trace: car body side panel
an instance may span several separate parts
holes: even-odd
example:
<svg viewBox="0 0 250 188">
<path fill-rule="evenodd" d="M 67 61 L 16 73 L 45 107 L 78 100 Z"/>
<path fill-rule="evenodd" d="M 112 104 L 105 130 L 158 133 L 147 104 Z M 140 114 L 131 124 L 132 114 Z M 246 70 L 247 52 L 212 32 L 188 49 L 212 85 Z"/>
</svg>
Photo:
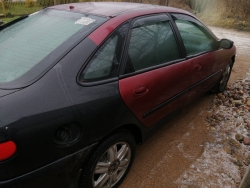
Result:
<svg viewBox="0 0 250 188">
<path fill-rule="evenodd" d="M 214 70 L 224 69 L 228 63 L 233 59 L 231 58 L 236 58 L 234 57 L 236 54 L 236 49 L 234 45 L 232 48 L 227 50 L 225 49 L 221 49 L 214 52 L 215 60 L 214 67 L 213 65 Z"/>
<path fill-rule="evenodd" d="M 0 132 L 5 135 L 10 139 L 17 143 L 17 153 L 11 158 L 0 163 L 0 183 L 11 179 L 16 178 L 28 173 L 32 173 L 38 169 L 46 166 L 68 155 L 97 143 L 114 130 L 124 125 L 129 123 L 137 125 L 144 128 L 131 112 L 127 108 L 120 96 L 117 81 L 102 85 L 90 87 L 86 87 L 82 86 L 77 83 L 77 74 L 92 53 L 97 47 L 94 42 L 87 38 L 77 46 L 59 62 L 44 76 L 35 83 L 26 88 L 7 96 L 0 98 Z M 57 130 L 64 125 L 72 124 L 73 123 L 80 126 L 81 134 L 80 139 L 75 143 L 69 146 L 58 146 L 54 141 Z M 63 179 L 64 183 L 70 182 L 69 179 Z M 86 155 L 84 161 L 90 156 Z M 23 180 L 19 180 L 20 186 Z M 65 171 L 62 173 L 69 173 L 69 171 Z M 65 174 L 67 177 L 71 174 Z"/>
<path fill-rule="evenodd" d="M 50 81 L 55 79 L 51 74 L 47 74 L 46 79 L 41 79 L 36 84 L 7 96 L 0 99 L 0 132 L 12 140 L 17 144 L 17 153 L 10 159 L 0 163 L 0 173 L 4 169 L 3 173 L 0 177 L 0 181 L 5 180 L 19 176 L 51 162 L 63 156 L 64 156 L 64 150 L 56 146 L 54 142 L 54 134 L 57 129 L 64 124 L 74 122 L 74 114 L 68 102 L 64 100 L 64 97 L 59 94 L 64 91 L 59 89 L 56 81 Z M 46 83 L 42 82 L 46 80 Z"/>
<path fill-rule="evenodd" d="M 196 98 L 197 98 L 205 93 L 211 89 L 216 84 L 220 77 L 223 71 L 227 65 L 232 59 L 236 53 L 234 45 L 230 50 L 225 49 L 221 49 L 201 55 L 196 57 L 191 60 L 191 64 L 193 68 L 193 70 L 191 82 L 192 82 L 189 95 L 187 102 L 187 104 L 189 104 L 196 100 Z M 200 66 L 200 70 L 197 70 L 194 68 L 198 66 Z"/>
<path fill-rule="evenodd" d="M 6 95 L 8 95 L 19 90 L 20 89 L 15 89 L 17 90 L 0 90 L 0 98 Z"/>
<path fill-rule="evenodd" d="M 161 120 L 171 112 L 181 107 L 185 102 L 187 98 L 188 94 L 188 89 L 190 86 L 190 75 L 191 77 L 190 61 L 184 61 L 174 64 L 170 65 L 160 68 L 146 72 L 122 79 L 119 82 L 119 86 L 121 95 L 125 103 L 141 122 L 147 127 L 151 127 Z M 136 94 L 140 87 L 147 90 L 144 94 L 140 95 Z"/>
<path fill-rule="evenodd" d="M 67 59 L 67 67 L 60 62 L 58 63 L 44 76 L 36 82 L 28 87 L 4 97 L 0 98 L 0 132 L 5 135 L 6 135 L 17 144 L 17 152 L 15 156 L 10 159 L 0 163 L 0 173 L 2 169 L 4 169 L 3 173 L 0 177 L 0 181 L 5 180 L 19 176 L 34 170 L 40 167 L 50 163 L 66 155 L 88 146 L 80 140 L 77 144 L 67 148 L 59 147 L 54 143 L 55 133 L 61 125 L 76 123 L 76 110 L 73 105 L 73 100 L 70 94 L 71 87 L 75 85 L 79 86 L 76 82 L 76 76 L 81 67 L 96 47 L 94 43 L 88 39 L 86 39 L 71 51 L 67 56 L 71 55 L 71 59 Z M 73 74 L 68 70 L 74 70 L 74 74 Z M 79 59 L 78 65 L 75 59 Z M 71 79 L 65 78 L 70 75 Z M 15 169 L 17 165 L 19 169 Z"/>
<path fill-rule="evenodd" d="M 84 159 L 86 159 L 86 157 L 95 146 L 96 145 L 91 146 L 64 157 L 58 160 L 48 164 L 42 167 L 18 177 L 4 181 L 0 181 L 0 187 L 3 188 L 35 188 L 33 187 L 40 188 L 50 187 L 57 188 L 78 188 L 77 181 L 77 174 L 78 174 Z"/>
<path fill-rule="evenodd" d="M 82 142 L 87 146 L 93 143 L 98 142 L 107 136 L 113 131 L 124 125 L 132 124 L 138 126 L 141 131 L 144 127 L 141 124 L 136 118 L 129 110 L 126 106 L 121 98 L 118 85 L 118 79 L 102 84 L 86 86 L 84 82 L 78 81 L 79 83 L 71 84 L 76 82 L 77 77 L 72 77 L 76 72 L 80 70 L 89 57 L 85 56 L 83 52 L 81 57 L 77 56 L 77 55 L 81 49 L 80 47 L 71 53 L 63 59 L 60 63 L 64 67 L 62 74 L 64 75 L 64 79 L 68 81 L 64 83 L 71 101 L 74 109 L 74 113 L 76 121 L 82 126 L 83 130 L 83 135 Z M 72 68 L 68 62 L 72 60 L 74 59 L 72 62 L 77 65 Z M 89 47 L 87 46 L 82 45 L 83 48 Z M 93 43 L 90 39 L 85 39 L 92 42 Z"/>
</svg>

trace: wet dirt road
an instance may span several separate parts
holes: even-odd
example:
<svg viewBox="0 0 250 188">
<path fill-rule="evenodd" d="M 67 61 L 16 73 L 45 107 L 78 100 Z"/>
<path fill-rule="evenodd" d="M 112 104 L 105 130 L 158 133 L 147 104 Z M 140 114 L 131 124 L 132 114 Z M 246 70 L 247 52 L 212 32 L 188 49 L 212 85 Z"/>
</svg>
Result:
<svg viewBox="0 0 250 188">
<path fill-rule="evenodd" d="M 173 188 L 178 187 L 182 188 L 191 187 L 199 187 L 201 186 L 193 184 L 189 186 L 181 183 L 185 176 L 184 172 L 189 171 L 198 160 L 205 160 L 200 156 L 204 155 L 206 144 L 210 142 L 212 138 L 208 134 L 206 119 L 208 115 L 208 110 L 213 96 L 211 94 L 207 94 L 199 99 L 193 104 L 186 109 L 183 110 L 180 114 L 159 130 L 144 143 L 140 146 L 137 146 L 137 151 L 134 163 L 128 175 L 124 181 L 120 186 L 122 188 Z M 234 41 L 237 48 L 237 55 L 235 64 L 229 82 L 232 83 L 239 79 L 243 79 L 250 68 L 250 33 L 237 32 L 233 30 L 228 30 L 214 27 L 210 27 L 216 35 L 221 38 L 228 38 Z M 211 170 L 206 172 L 203 179 L 204 183 L 204 187 L 221 187 L 218 178 L 213 177 L 213 166 L 211 166 Z M 212 181 L 213 178 L 214 182 L 213 186 L 207 186 L 206 181 Z M 208 161 L 203 164 L 209 165 Z M 226 187 L 234 187 L 230 185 Z M 211 164 L 214 161 L 210 161 Z"/>
</svg>

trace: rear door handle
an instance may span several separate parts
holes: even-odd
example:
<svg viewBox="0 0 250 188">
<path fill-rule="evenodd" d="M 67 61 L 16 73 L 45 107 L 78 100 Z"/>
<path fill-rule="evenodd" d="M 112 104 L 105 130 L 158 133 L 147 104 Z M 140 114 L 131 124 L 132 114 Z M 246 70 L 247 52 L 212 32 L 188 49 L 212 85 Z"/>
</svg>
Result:
<svg viewBox="0 0 250 188">
<path fill-rule="evenodd" d="M 144 95 L 149 91 L 147 87 L 145 86 L 139 86 L 136 90 L 135 88 L 133 95 L 136 97 L 143 96 Z"/>
</svg>

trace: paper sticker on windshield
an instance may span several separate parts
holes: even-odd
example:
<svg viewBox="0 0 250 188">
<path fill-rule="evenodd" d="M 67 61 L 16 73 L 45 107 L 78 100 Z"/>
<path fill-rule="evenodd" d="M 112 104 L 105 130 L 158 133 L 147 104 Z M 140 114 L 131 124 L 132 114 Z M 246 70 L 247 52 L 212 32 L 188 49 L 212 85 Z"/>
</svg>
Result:
<svg viewBox="0 0 250 188">
<path fill-rule="evenodd" d="M 82 17 L 82 18 L 76 21 L 75 24 L 86 25 L 88 25 L 94 22 L 95 22 L 95 20 L 87 17 Z"/>
</svg>

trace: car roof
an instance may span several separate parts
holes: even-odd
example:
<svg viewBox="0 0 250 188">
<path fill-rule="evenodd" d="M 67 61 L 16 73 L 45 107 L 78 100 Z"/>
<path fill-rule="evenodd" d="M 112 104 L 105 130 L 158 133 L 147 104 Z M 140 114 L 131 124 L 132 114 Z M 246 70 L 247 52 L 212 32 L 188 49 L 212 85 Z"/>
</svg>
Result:
<svg viewBox="0 0 250 188">
<path fill-rule="evenodd" d="M 75 12 L 79 12 L 92 14 L 97 15 L 108 17 L 115 17 L 115 16 L 127 13 L 134 12 L 138 10 L 142 10 L 146 11 L 148 10 L 151 12 L 155 9 L 157 13 L 160 9 L 161 10 L 165 12 L 176 12 L 181 13 L 190 14 L 189 12 L 179 9 L 171 7 L 163 6 L 148 4 L 133 3 L 123 2 L 87 2 L 83 3 L 79 3 L 63 4 L 50 7 L 49 8 L 64 10 L 70 10 Z"/>
</svg>

